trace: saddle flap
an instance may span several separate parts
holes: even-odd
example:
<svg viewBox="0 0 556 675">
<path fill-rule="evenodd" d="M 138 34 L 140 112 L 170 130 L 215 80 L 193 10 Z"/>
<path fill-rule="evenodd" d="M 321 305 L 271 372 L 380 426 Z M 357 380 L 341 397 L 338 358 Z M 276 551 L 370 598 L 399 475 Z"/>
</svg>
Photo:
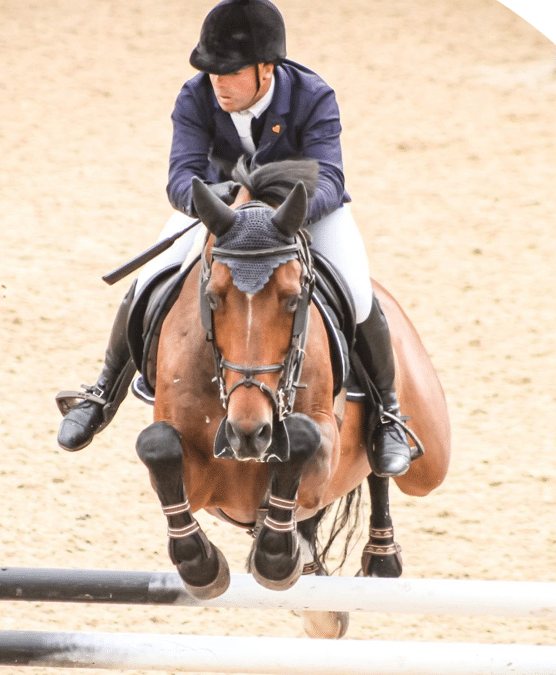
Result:
<svg viewBox="0 0 556 675">
<path fill-rule="evenodd" d="M 130 312 L 127 329 L 130 351 L 136 367 L 143 376 L 143 386 L 149 393 L 154 394 L 154 388 L 156 377 L 156 356 L 162 324 L 177 298 L 185 280 L 193 267 L 199 261 L 199 256 L 184 271 L 179 264 L 164 269 L 149 281 L 134 299 Z"/>
<path fill-rule="evenodd" d="M 316 288 L 320 293 L 324 302 L 332 309 L 337 318 L 340 331 L 343 333 L 350 353 L 355 343 L 356 314 L 354 301 L 351 292 L 345 282 L 331 262 L 318 252 L 312 250 L 316 275 Z"/>
<path fill-rule="evenodd" d="M 316 276 L 316 284 L 312 299 L 320 312 L 327 331 L 334 378 L 334 396 L 338 395 L 342 388 L 348 380 L 350 373 L 350 359 L 355 339 L 355 310 L 352 296 L 344 281 L 329 261 L 317 252 L 313 252 Z"/>
</svg>

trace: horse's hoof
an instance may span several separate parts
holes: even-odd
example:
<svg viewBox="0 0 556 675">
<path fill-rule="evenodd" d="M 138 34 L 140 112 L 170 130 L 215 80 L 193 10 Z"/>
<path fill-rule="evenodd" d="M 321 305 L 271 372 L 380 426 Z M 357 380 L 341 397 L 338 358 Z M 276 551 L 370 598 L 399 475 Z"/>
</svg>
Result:
<svg viewBox="0 0 556 675">
<path fill-rule="evenodd" d="M 228 564 L 223 554 L 214 544 L 210 543 L 211 549 L 211 553 L 217 555 L 218 569 L 217 574 L 214 580 L 207 584 L 201 586 L 188 583 L 185 577 L 185 571 L 186 563 L 178 563 L 176 567 L 187 591 L 190 595 L 199 600 L 209 600 L 221 596 L 229 587 L 231 578 Z"/>
<path fill-rule="evenodd" d="M 320 639 L 339 639 L 345 636 L 349 625 L 349 612 L 322 611 L 304 610 L 300 614 L 302 618 L 304 631 L 308 637 Z"/>
<path fill-rule="evenodd" d="M 401 576 L 403 571 L 403 565 L 401 553 L 401 547 L 394 541 L 395 552 L 379 554 L 370 552 L 366 546 L 361 558 L 362 576 L 368 577 L 389 578 L 397 578 Z"/>
<path fill-rule="evenodd" d="M 295 557 L 292 562 L 293 567 L 290 572 L 281 578 L 270 578 L 262 573 L 257 567 L 256 560 L 256 552 L 253 548 L 249 564 L 249 568 L 253 576 L 258 583 L 268 589 L 280 591 L 289 589 L 297 582 L 301 575 L 303 563 L 300 549 L 298 548 Z M 276 569 L 279 564 L 273 565 L 272 560 L 273 557 L 279 558 L 279 556 L 266 556 L 266 566 L 270 569 Z"/>
</svg>

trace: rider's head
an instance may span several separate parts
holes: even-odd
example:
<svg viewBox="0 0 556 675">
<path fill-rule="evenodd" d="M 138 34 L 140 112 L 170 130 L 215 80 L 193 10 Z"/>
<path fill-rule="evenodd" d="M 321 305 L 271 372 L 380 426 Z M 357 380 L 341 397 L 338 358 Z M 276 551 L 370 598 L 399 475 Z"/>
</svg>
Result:
<svg viewBox="0 0 556 675">
<path fill-rule="evenodd" d="M 286 56 L 285 25 L 279 10 L 268 0 L 223 0 L 211 10 L 203 23 L 199 42 L 191 54 L 190 62 L 193 67 L 209 74 L 220 106 L 228 112 L 246 109 L 262 97 L 268 90 L 274 66 L 280 64 Z"/>
</svg>

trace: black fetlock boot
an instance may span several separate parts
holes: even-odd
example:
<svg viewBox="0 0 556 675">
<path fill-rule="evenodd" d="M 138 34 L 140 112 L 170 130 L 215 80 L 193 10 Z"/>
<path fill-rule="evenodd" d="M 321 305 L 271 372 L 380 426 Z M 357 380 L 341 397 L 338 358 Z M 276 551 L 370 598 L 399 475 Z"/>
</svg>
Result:
<svg viewBox="0 0 556 675">
<path fill-rule="evenodd" d="M 411 454 L 405 433 L 396 420 L 401 420 L 399 404 L 395 393 L 395 366 L 389 328 L 378 299 L 375 294 L 369 317 L 362 323 L 357 325 L 356 334 L 356 350 L 380 396 L 382 407 L 379 424 L 371 432 L 368 442 L 368 456 L 371 469 L 377 476 L 384 477 L 400 476 L 406 473 L 411 463 Z"/>
<path fill-rule="evenodd" d="M 123 299 L 115 318 L 105 355 L 105 364 L 94 386 L 83 386 L 84 392 L 61 391 L 56 397 L 56 402 L 64 418 L 61 423 L 57 439 L 60 446 L 67 451 L 78 451 L 90 444 L 94 436 L 107 426 L 113 418 L 125 397 L 136 370 L 135 365 L 130 354 L 127 338 L 127 321 L 134 294 L 135 283 Z"/>
</svg>

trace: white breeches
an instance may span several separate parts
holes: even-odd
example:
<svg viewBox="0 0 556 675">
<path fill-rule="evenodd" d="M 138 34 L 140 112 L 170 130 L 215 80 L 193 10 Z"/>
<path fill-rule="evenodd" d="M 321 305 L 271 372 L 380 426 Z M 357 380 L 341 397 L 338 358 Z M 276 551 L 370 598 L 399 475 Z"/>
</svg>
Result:
<svg viewBox="0 0 556 675">
<path fill-rule="evenodd" d="M 312 237 L 312 247 L 327 258 L 341 274 L 352 294 L 355 305 L 357 323 L 363 322 L 368 316 L 371 310 L 373 293 L 364 243 L 351 213 L 349 203 L 306 228 Z M 183 263 L 190 252 L 199 252 L 204 238 L 204 227 L 199 224 L 181 237 L 167 250 L 149 262 L 138 276 L 135 294 L 157 273 L 168 266 Z M 159 236 L 160 241 L 181 230 L 194 220 L 177 210 L 170 218 Z M 195 239 L 199 234 L 199 243 L 194 246 Z"/>
<path fill-rule="evenodd" d="M 343 206 L 322 219 L 306 228 L 312 238 L 312 247 L 328 259 L 343 277 L 353 297 L 355 306 L 357 323 L 362 323 L 369 315 L 372 307 L 373 293 L 370 277 L 369 267 L 363 240 L 351 212 L 349 203 Z"/>
</svg>

